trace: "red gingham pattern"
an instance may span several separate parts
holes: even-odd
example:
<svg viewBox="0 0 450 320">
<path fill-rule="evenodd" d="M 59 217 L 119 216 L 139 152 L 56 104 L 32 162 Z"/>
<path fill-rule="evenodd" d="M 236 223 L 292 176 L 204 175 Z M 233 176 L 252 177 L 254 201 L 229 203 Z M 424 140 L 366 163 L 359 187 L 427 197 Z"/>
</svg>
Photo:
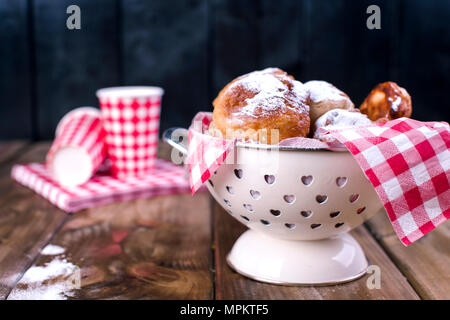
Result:
<svg viewBox="0 0 450 320">
<path fill-rule="evenodd" d="M 47 152 L 46 162 L 48 169 L 51 173 L 52 167 L 52 161 L 55 154 L 60 148 L 67 147 L 77 147 L 85 151 L 91 159 L 92 165 L 92 170 L 91 175 L 93 175 L 104 161 L 106 156 L 106 149 L 104 141 L 104 132 L 102 126 L 100 115 L 100 111 L 93 108 L 79 108 L 74 110 L 73 110 L 64 117 L 57 126 L 56 135 L 48 154 Z"/>
<path fill-rule="evenodd" d="M 152 174 L 141 177 L 128 177 L 124 179 L 118 179 L 110 175 L 104 174 L 97 174 L 84 184 L 76 187 L 62 187 L 52 179 L 44 164 L 38 163 L 32 163 L 24 165 L 15 165 L 12 170 L 12 178 L 33 190 L 61 209 L 68 212 L 75 212 L 87 208 L 94 207 L 120 201 L 125 201 L 143 198 L 148 198 L 163 195 L 186 193 L 190 190 L 188 182 L 185 176 L 185 172 L 184 167 L 177 166 L 165 160 L 157 159 Z"/>
<path fill-rule="evenodd" d="M 382 124 L 377 124 L 355 128 L 345 128 L 329 132 L 330 141 L 336 140 L 343 144 L 352 154 L 374 187 L 387 212 L 395 231 L 402 242 L 407 245 L 417 240 L 450 217 L 450 193 L 449 182 L 450 160 L 450 131 L 448 123 L 438 122 L 421 122 L 406 118 L 402 118 Z M 235 141 L 227 141 L 212 137 L 205 133 L 211 121 L 211 113 L 199 113 L 194 119 L 193 124 L 189 130 L 189 144 L 187 162 L 189 169 L 191 193 L 195 192 L 225 160 L 228 153 L 234 149 Z M 332 144 L 327 148 L 332 150 L 336 144 Z"/>
<path fill-rule="evenodd" d="M 201 187 L 203 183 L 207 181 L 211 175 L 225 160 L 228 153 L 234 148 L 235 140 L 226 140 L 212 137 L 208 135 L 204 135 L 203 132 L 208 128 L 211 121 L 211 117 L 210 113 L 199 113 L 194 119 L 191 127 L 188 132 L 188 152 L 186 160 L 189 170 L 189 180 L 192 195 Z"/>
<path fill-rule="evenodd" d="M 448 124 L 439 122 L 421 122 L 406 118 L 402 118 L 382 124 L 358 128 L 333 131 L 331 134 L 348 148 L 374 187 L 385 208 L 396 233 L 402 242 L 407 245 L 417 240 L 435 228 L 450 217 L 450 191 L 449 184 L 450 162 L 450 132 Z"/>
<path fill-rule="evenodd" d="M 160 112 L 161 97 L 157 96 L 134 98 L 111 98 L 105 97 L 99 99 L 102 112 L 103 125 L 106 133 L 106 142 L 108 154 L 112 164 L 112 174 L 120 178 L 143 175 L 152 171 L 156 161 Z"/>
</svg>

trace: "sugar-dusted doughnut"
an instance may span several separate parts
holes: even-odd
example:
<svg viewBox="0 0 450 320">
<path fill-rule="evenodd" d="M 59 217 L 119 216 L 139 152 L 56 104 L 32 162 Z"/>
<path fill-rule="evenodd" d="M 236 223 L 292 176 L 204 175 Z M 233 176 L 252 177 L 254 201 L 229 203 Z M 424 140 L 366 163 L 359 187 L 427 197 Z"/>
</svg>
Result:
<svg viewBox="0 0 450 320">
<path fill-rule="evenodd" d="M 360 113 L 358 109 L 350 110 L 334 109 L 330 110 L 317 119 L 315 123 L 316 130 L 314 134 L 314 138 L 322 140 L 323 137 L 321 131 L 318 129 L 325 127 L 335 128 L 340 127 L 356 127 L 360 126 L 369 125 L 373 123 L 365 114 Z"/>
<path fill-rule="evenodd" d="M 310 124 L 308 98 L 308 93 L 304 85 L 285 72 L 277 68 L 268 68 L 263 70 L 249 73 L 235 79 L 225 86 L 214 101 L 213 122 L 214 130 L 219 130 L 225 138 L 237 138 L 256 141 L 262 143 L 275 144 L 284 139 L 294 137 L 304 137 L 308 135 Z"/>
<path fill-rule="evenodd" d="M 306 87 L 310 95 L 310 100 L 309 104 L 310 108 L 310 114 L 311 124 L 314 124 L 317 119 L 324 114 L 330 110 L 335 109 L 341 109 L 350 110 L 354 109 L 354 105 L 350 98 L 345 93 L 326 81 L 313 80 L 305 83 L 305 87 Z"/>
</svg>

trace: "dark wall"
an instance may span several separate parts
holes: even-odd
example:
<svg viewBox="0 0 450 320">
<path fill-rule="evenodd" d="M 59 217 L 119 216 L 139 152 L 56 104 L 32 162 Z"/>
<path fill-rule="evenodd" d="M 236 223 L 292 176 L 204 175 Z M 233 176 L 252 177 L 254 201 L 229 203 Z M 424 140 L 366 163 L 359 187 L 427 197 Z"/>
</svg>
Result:
<svg viewBox="0 0 450 320">
<path fill-rule="evenodd" d="M 444 0 L 305 0 L 301 1 L 279 0 L 171 0 L 0 0 L 0 139 L 17 138 L 44 139 L 51 138 L 58 120 L 71 108 L 86 105 L 98 105 L 95 93 L 97 88 L 120 85 L 157 85 L 165 88 L 161 124 L 162 130 L 171 126 L 187 126 L 194 114 L 200 110 L 212 110 L 211 101 L 224 85 L 238 75 L 269 66 L 277 66 L 289 72 L 301 81 L 321 79 L 331 82 L 351 96 L 357 106 L 375 84 L 388 80 L 396 81 L 410 92 L 413 99 L 413 118 L 421 120 L 450 120 L 447 95 L 450 87 L 450 1 Z M 366 25 L 366 9 L 372 3 L 381 7 L 382 30 L 367 30 Z M 66 7 L 76 3 L 81 9 L 82 30 L 68 30 L 66 26 Z"/>
</svg>

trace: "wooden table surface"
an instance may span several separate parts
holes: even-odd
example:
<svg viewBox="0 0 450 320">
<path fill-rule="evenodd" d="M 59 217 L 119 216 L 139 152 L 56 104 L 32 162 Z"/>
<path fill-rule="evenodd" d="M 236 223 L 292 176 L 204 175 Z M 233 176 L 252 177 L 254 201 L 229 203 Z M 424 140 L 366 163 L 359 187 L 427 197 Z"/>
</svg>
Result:
<svg viewBox="0 0 450 320">
<path fill-rule="evenodd" d="M 234 242 L 246 228 L 223 211 L 207 193 L 175 195 L 112 204 L 71 214 L 61 211 L 33 192 L 10 179 L 11 165 L 43 160 L 50 143 L 31 143 L 24 141 L 0 142 L 0 299 L 37 299 L 41 298 L 98 299 L 450 299 L 450 221 L 408 247 L 404 247 L 397 238 L 385 215 L 379 214 L 351 232 L 363 247 L 370 264 L 379 266 L 381 273 L 381 289 L 368 289 L 367 284 L 368 275 L 347 284 L 324 287 L 286 287 L 260 283 L 246 278 L 232 271 L 227 265 L 225 259 Z M 78 289 L 71 275 L 75 272 L 82 276 Z M 160 146 L 160 156 L 167 158 L 169 151 L 167 147 Z"/>
</svg>

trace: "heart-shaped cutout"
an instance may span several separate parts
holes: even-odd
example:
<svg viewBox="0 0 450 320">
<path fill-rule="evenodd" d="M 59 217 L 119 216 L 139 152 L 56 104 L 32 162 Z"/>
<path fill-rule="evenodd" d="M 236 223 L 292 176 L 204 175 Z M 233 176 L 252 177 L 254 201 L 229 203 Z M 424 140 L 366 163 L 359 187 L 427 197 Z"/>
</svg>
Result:
<svg viewBox="0 0 450 320">
<path fill-rule="evenodd" d="M 347 177 L 339 177 L 336 179 L 336 183 L 338 187 L 343 187 L 347 182 Z"/>
<path fill-rule="evenodd" d="M 325 202 L 326 202 L 327 198 L 328 199 L 327 195 L 317 195 L 316 197 L 316 201 L 321 204 Z"/>
<path fill-rule="evenodd" d="M 294 195 L 284 195 L 283 199 L 288 203 L 290 204 L 294 202 L 296 198 Z"/>
<path fill-rule="evenodd" d="M 354 194 L 350 196 L 349 199 L 350 203 L 353 203 L 358 200 L 359 196 L 359 194 Z"/>
<path fill-rule="evenodd" d="M 231 194 L 234 194 L 234 190 L 233 187 L 229 186 L 226 186 L 226 190 Z"/>
<path fill-rule="evenodd" d="M 264 178 L 267 184 L 273 184 L 275 181 L 275 177 L 272 175 L 265 175 Z"/>
<path fill-rule="evenodd" d="M 288 229 L 292 229 L 295 228 L 295 224 L 287 223 L 285 223 L 285 225 Z"/>
<path fill-rule="evenodd" d="M 308 210 L 310 211 L 301 211 L 301 215 L 306 218 L 308 218 L 312 215 L 312 211 Z"/>
<path fill-rule="evenodd" d="M 359 208 L 357 211 L 357 214 L 360 214 L 364 212 L 366 208 L 367 207 L 361 207 L 363 208 Z"/>
<path fill-rule="evenodd" d="M 265 225 L 270 225 L 270 222 L 266 220 L 261 219 L 260 222 Z"/>
<path fill-rule="evenodd" d="M 252 198 L 256 199 L 256 200 L 261 198 L 261 196 L 260 192 L 254 190 L 250 190 L 250 195 L 251 193 Z"/>
<path fill-rule="evenodd" d="M 335 228 L 338 228 L 342 226 L 343 225 L 345 224 L 343 223 L 337 223 L 336 225 L 335 223 Z"/>
<path fill-rule="evenodd" d="M 270 212 L 271 214 L 278 217 L 278 215 L 279 217 L 281 213 L 280 210 L 275 210 L 271 209 Z"/>
<path fill-rule="evenodd" d="M 240 179 L 243 177 L 243 173 L 242 169 L 235 169 L 234 172 L 237 178 Z"/>
<path fill-rule="evenodd" d="M 302 183 L 307 186 L 311 185 L 313 181 L 313 176 L 309 175 L 307 176 L 302 176 L 301 179 Z"/>
<path fill-rule="evenodd" d="M 320 224 L 311 224 L 311 228 L 314 229 L 318 228 L 322 225 Z"/>
<path fill-rule="evenodd" d="M 243 204 L 244 208 L 246 208 L 248 211 L 253 212 L 253 208 L 251 204 Z"/>
<path fill-rule="evenodd" d="M 231 207 L 231 204 L 229 200 L 224 199 L 224 203 L 228 206 Z"/>
<path fill-rule="evenodd" d="M 242 218 L 247 221 L 251 221 L 250 220 L 248 217 L 241 215 L 241 219 Z"/>
<path fill-rule="evenodd" d="M 338 211 L 330 213 L 330 217 L 333 218 L 334 218 L 340 215 L 341 213 L 341 211 Z"/>
</svg>

